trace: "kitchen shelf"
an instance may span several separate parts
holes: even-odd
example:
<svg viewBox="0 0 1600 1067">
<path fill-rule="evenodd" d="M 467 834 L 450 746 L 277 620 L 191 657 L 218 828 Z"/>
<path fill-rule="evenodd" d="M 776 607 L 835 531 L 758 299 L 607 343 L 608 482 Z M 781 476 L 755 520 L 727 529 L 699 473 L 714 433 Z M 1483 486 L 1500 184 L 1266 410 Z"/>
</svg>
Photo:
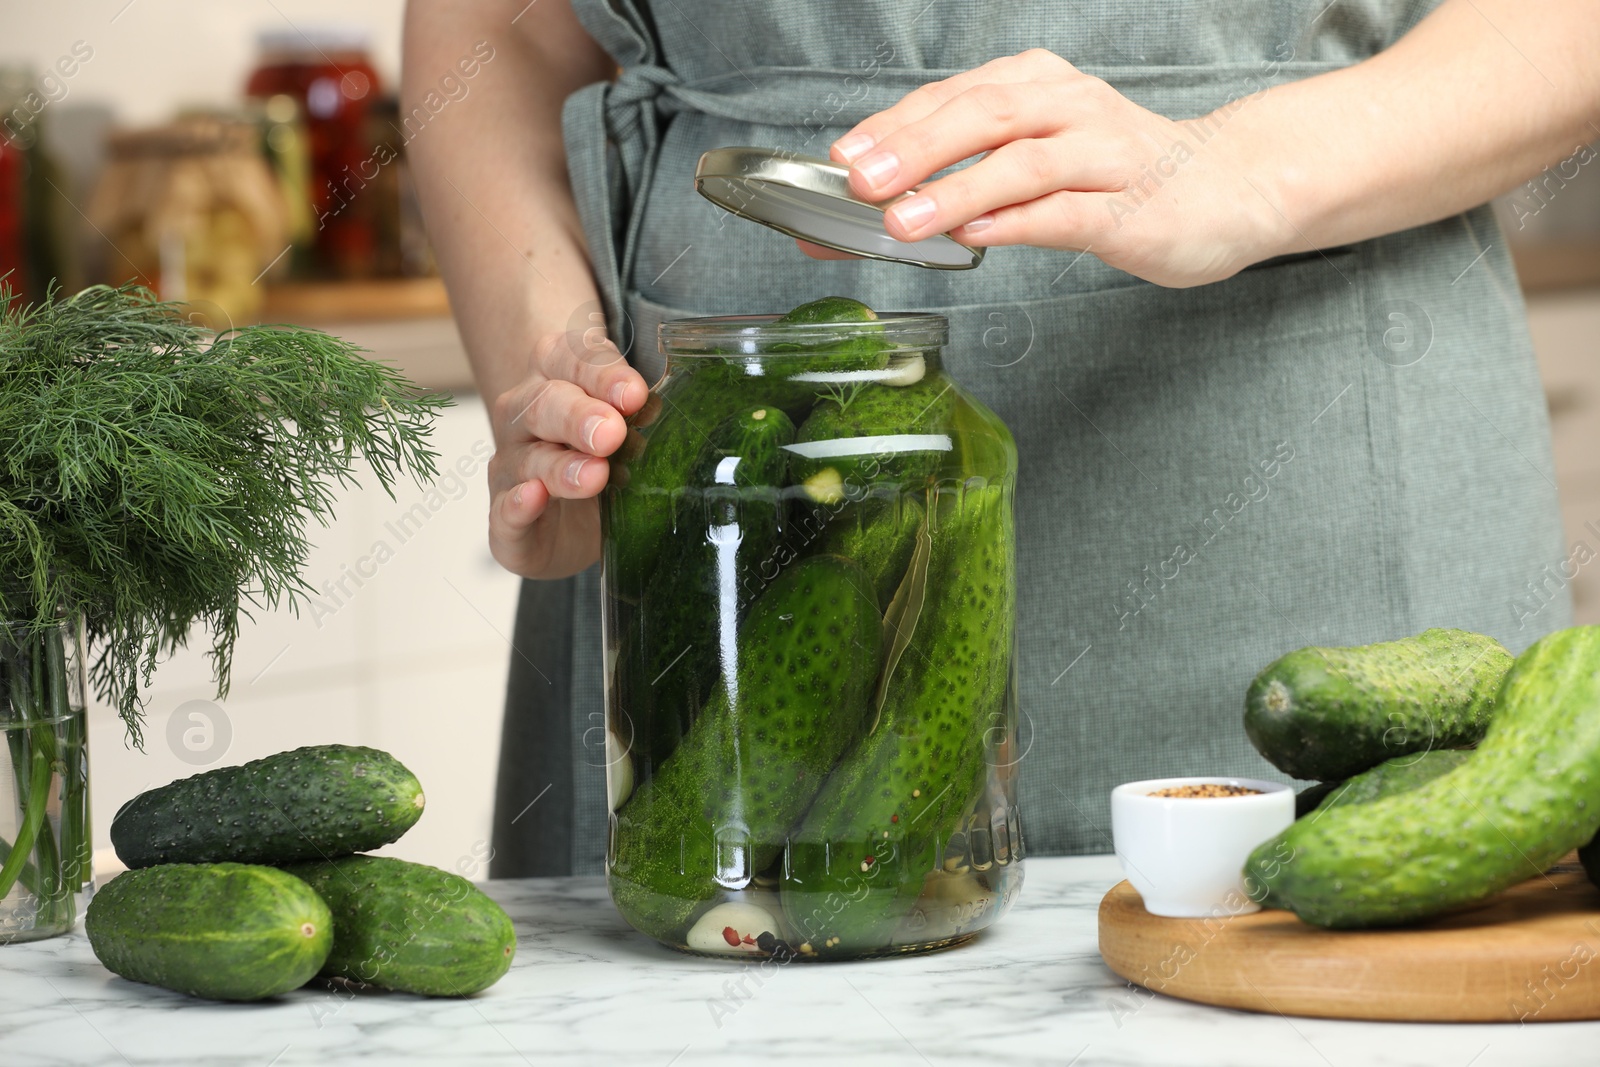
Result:
<svg viewBox="0 0 1600 1067">
<path fill-rule="evenodd" d="M 269 286 L 261 318 L 265 322 L 289 322 L 317 325 L 333 322 L 392 320 L 449 316 L 450 308 L 443 281 L 436 277 L 420 278 L 284 283 Z"/>
<path fill-rule="evenodd" d="M 410 379 L 428 389 L 451 392 L 473 392 L 474 386 L 471 368 L 453 319 L 446 314 L 403 319 L 394 317 L 366 320 L 344 318 L 315 322 L 317 327 L 351 342 L 368 351 L 372 357 L 393 364 Z"/>
<path fill-rule="evenodd" d="M 373 357 L 393 364 L 415 382 L 434 391 L 471 392 L 474 386 L 470 366 L 455 326 L 443 282 L 438 277 L 327 282 L 298 282 L 270 286 L 259 321 L 313 326 L 346 339 L 369 351 Z"/>
<path fill-rule="evenodd" d="M 1578 240 L 1526 242 L 1512 242 L 1510 247 L 1522 289 L 1526 294 L 1589 287 L 1600 287 L 1600 237 Z"/>
</svg>

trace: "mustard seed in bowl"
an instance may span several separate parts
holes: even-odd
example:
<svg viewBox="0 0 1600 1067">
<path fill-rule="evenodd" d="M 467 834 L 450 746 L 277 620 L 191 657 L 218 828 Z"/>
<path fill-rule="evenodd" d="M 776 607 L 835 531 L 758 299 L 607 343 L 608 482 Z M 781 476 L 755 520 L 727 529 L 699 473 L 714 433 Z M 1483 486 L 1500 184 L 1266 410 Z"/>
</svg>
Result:
<svg viewBox="0 0 1600 1067">
<path fill-rule="evenodd" d="M 1213 783 L 1198 783 L 1171 787 L 1151 792 L 1148 796 L 1178 798 L 1215 798 L 1260 795 L 1262 790 L 1229 784 Z"/>
</svg>

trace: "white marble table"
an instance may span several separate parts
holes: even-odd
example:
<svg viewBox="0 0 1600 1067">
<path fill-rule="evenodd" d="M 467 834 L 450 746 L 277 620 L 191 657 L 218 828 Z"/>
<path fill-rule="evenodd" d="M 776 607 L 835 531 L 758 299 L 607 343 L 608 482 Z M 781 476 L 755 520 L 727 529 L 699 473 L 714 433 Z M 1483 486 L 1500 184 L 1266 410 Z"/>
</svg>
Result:
<svg viewBox="0 0 1600 1067">
<path fill-rule="evenodd" d="M 1132 989 L 1106 970 L 1097 953 L 1096 910 L 1102 894 L 1121 877 L 1112 857 L 1028 860 L 1028 878 L 1015 908 L 999 925 L 967 946 L 928 956 L 856 963 L 768 965 L 698 959 L 675 954 L 630 931 L 615 913 L 598 878 L 493 882 L 486 886 L 515 919 L 520 945 L 511 973 L 488 992 L 465 1001 L 309 987 L 272 1002 L 241 1006 L 206 1002 L 114 978 L 93 959 L 83 934 L 0 948 L 0 1063 L 8 1067 L 67 1064 L 233 1064 L 280 1067 L 322 1063 L 524 1065 L 559 1063 L 678 1065 L 725 1063 L 930 1064 L 980 1061 L 995 1064 L 1329 1067 L 1558 1065 L 1600 1063 L 1600 1023 L 1505 1025 L 1369 1024 L 1251 1014 L 1196 1005 Z"/>
</svg>

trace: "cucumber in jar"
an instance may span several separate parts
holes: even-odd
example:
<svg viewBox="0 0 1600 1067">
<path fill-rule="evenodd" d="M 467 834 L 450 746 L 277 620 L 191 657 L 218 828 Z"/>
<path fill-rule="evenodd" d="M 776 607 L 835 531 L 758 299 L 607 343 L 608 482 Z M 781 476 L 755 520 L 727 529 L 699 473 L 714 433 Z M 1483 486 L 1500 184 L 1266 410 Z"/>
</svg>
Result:
<svg viewBox="0 0 1600 1067">
<path fill-rule="evenodd" d="M 1015 568 L 1009 483 L 974 475 L 945 482 L 928 494 L 926 560 L 914 558 L 890 609 L 885 639 L 889 649 L 874 724 L 835 769 L 790 840 L 781 887 L 782 908 L 806 955 L 855 956 L 888 949 L 913 908 L 957 821 L 986 779 L 989 736 L 1004 729 L 1013 635 Z M 1005 470 L 984 462 L 1014 446 L 1000 422 L 961 400 L 953 414 L 974 450 L 961 457 L 968 472 Z M 921 599 L 915 614 L 903 610 L 911 598 Z"/>
<path fill-rule="evenodd" d="M 836 393 L 842 384 L 877 380 L 895 376 L 887 370 L 895 349 L 885 338 L 876 312 L 860 302 L 846 297 L 826 297 L 799 306 L 774 320 L 768 328 L 786 339 L 768 342 L 761 348 L 759 360 L 752 360 L 738 353 L 725 353 L 725 374 L 754 376 L 765 382 L 770 396 L 800 423 L 818 401 Z"/>
<path fill-rule="evenodd" d="M 855 322 L 872 322 L 878 319 L 877 313 L 867 305 L 852 298 L 837 296 L 827 296 L 796 306 L 775 320 L 774 325 L 840 324 Z"/>
<path fill-rule="evenodd" d="M 612 460 L 612 476 L 606 499 L 606 564 L 612 589 L 627 600 L 640 596 L 673 529 L 675 491 L 686 484 L 702 447 L 731 406 L 775 405 L 798 425 L 822 397 L 838 389 L 834 377 L 884 369 L 890 361 L 890 348 L 874 325 L 878 316 L 861 303 L 838 296 L 802 305 L 773 323 L 801 328 L 799 339 L 774 343 L 746 356 L 728 350 L 690 357 L 653 389 L 644 407 L 629 419 L 629 433 Z M 838 325 L 841 331 L 817 330 L 818 339 L 806 339 L 804 328 Z"/>
<path fill-rule="evenodd" d="M 725 891 L 742 889 L 780 854 L 787 831 L 805 810 L 846 745 L 861 731 L 880 657 L 881 619 L 866 574 L 857 563 L 833 556 L 813 556 L 792 563 L 757 597 L 737 635 L 736 669 L 723 680 L 674 753 L 638 787 L 614 815 L 608 871 L 613 901 L 632 926 L 660 940 L 681 945 L 693 918 Z"/>
<path fill-rule="evenodd" d="M 674 531 L 627 627 L 618 659 L 617 709 L 619 734 L 630 739 L 632 758 L 658 763 L 673 751 L 695 714 L 709 698 L 718 675 L 717 620 L 706 616 L 702 606 L 716 604 L 740 616 L 774 570 L 783 502 L 780 495 L 784 465 L 782 446 L 794 440 L 795 426 L 776 406 L 762 404 L 727 415 L 711 432 L 674 503 Z"/>
<path fill-rule="evenodd" d="M 911 561 L 918 533 L 923 529 L 924 508 L 915 497 L 897 492 L 888 497 L 872 497 L 829 513 L 816 542 L 818 551 L 851 559 L 860 564 L 866 572 L 881 608 L 887 608 Z"/>
<path fill-rule="evenodd" d="M 951 381 L 942 374 L 932 374 L 912 384 L 896 388 L 844 383 L 816 404 L 800 427 L 796 442 L 789 447 L 789 480 L 817 502 L 833 503 L 860 495 L 868 485 L 895 485 L 907 490 L 926 485 L 945 463 L 953 446 L 949 422 L 957 400 Z"/>
<path fill-rule="evenodd" d="M 603 557 L 607 583 L 614 596 L 636 603 L 671 536 L 677 498 L 711 433 L 728 410 L 728 402 L 708 376 L 698 369 L 688 374 L 669 374 L 650 394 L 644 407 L 630 418 L 626 439 L 611 460 L 611 473 L 602 503 Z"/>
</svg>

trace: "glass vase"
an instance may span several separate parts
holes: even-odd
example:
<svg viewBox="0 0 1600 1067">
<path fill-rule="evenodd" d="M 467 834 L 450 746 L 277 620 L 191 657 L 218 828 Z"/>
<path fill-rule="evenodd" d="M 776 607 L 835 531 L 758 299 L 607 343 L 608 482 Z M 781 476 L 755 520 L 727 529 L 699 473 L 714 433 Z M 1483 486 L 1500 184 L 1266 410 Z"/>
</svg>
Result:
<svg viewBox="0 0 1600 1067">
<path fill-rule="evenodd" d="M 83 627 L 81 620 L 66 621 L 44 632 L 23 623 L 0 623 L 0 732 L 6 745 L 0 756 L 0 944 L 41 939 L 70 931 L 93 893 L 92 840 L 90 828 Z"/>
</svg>

